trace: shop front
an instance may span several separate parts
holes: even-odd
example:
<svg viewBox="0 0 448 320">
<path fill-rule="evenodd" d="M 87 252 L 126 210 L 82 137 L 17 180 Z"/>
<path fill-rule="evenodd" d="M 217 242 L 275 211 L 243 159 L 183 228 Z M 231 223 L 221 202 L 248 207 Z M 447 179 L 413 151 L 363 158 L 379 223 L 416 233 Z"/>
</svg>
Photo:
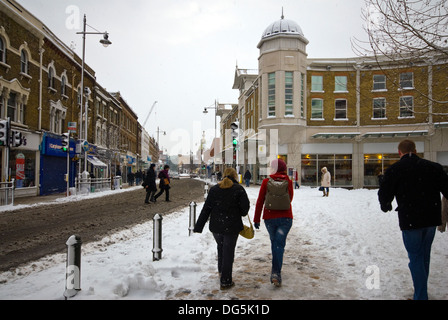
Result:
<svg viewBox="0 0 448 320">
<path fill-rule="evenodd" d="M 34 196 L 38 196 L 38 188 L 39 182 L 38 178 L 39 162 L 39 155 L 40 135 L 15 129 L 13 130 L 21 132 L 22 136 L 22 145 L 19 147 L 9 149 L 9 163 L 8 161 L 9 179 L 15 179 L 15 197 Z M 6 152 L 5 148 L 2 149 Z"/>
<path fill-rule="evenodd" d="M 41 153 L 40 160 L 41 164 L 40 169 L 40 195 L 46 195 L 66 192 L 67 184 L 65 180 L 65 176 L 67 173 L 67 153 L 62 150 L 62 136 L 49 133 L 44 133 L 42 141 Z M 75 177 L 77 173 L 76 168 L 76 162 L 72 160 L 75 156 L 76 145 L 74 141 L 70 139 L 69 158 L 69 183 L 70 187 L 74 187 L 75 183 Z"/>
</svg>

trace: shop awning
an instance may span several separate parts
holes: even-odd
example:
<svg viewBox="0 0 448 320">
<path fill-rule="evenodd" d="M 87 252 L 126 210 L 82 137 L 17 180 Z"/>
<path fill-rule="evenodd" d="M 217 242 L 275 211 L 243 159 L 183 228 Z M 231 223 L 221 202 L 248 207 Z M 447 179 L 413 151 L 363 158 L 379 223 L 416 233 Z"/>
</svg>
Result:
<svg viewBox="0 0 448 320">
<path fill-rule="evenodd" d="M 350 132 L 348 133 L 318 133 L 313 135 L 312 138 L 317 139 L 351 139 L 361 134 L 358 132 Z"/>
<path fill-rule="evenodd" d="M 381 138 L 386 137 L 384 138 L 404 137 L 420 136 L 424 136 L 428 135 L 428 131 L 427 130 L 423 130 L 421 131 L 406 131 L 386 132 L 369 132 L 362 135 L 363 138 Z"/>
<path fill-rule="evenodd" d="M 89 154 L 88 159 L 88 160 L 93 166 L 100 167 L 106 167 L 107 169 L 107 165 L 101 161 L 96 157 L 94 156 L 90 156 Z"/>
</svg>

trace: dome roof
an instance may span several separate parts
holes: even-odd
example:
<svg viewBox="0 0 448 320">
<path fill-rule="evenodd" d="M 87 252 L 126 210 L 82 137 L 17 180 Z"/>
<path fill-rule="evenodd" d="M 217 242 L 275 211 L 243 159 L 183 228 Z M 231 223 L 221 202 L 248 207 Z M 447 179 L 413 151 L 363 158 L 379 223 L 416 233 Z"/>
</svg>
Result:
<svg viewBox="0 0 448 320">
<path fill-rule="evenodd" d="M 284 34 L 299 35 L 303 37 L 304 37 L 302 30 L 298 24 L 294 21 L 286 19 L 285 20 L 283 15 L 282 15 L 281 19 L 277 21 L 274 22 L 267 27 L 263 33 L 262 38 L 262 40 L 266 38 L 280 34 Z"/>
</svg>

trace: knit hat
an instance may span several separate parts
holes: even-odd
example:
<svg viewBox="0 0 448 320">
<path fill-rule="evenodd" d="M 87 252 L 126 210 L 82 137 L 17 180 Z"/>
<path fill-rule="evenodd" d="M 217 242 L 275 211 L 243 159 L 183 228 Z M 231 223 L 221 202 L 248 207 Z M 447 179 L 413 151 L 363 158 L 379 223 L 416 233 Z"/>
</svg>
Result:
<svg viewBox="0 0 448 320">
<path fill-rule="evenodd" d="M 283 160 L 279 159 L 276 159 L 271 162 L 271 166 L 275 171 L 276 169 L 276 173 L 286 173 L 287 169 L 287 165 L 286 164 Z"/>
</svg>

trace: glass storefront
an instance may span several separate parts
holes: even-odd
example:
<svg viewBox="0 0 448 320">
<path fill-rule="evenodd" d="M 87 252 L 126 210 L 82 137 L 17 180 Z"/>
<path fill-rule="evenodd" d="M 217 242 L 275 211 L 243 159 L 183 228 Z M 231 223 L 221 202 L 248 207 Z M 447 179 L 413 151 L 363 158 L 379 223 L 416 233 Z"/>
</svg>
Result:
<svg viewBox="0 0 448 320">
<path fill-rule="evenodd" d="M 346 154 L 307 154 L 302 156 L 302 170 L 301 175 L 302 185 L 307 186 L 320 186 L 321 170 L 322 167 L 327 167 L 331 174 L 332 178 L 332 186 L 352 187 L 352 154 Z"/>
<path fill-rule="evenodd" d="M 400 159 L 398 153 L 388 154 L 376 153 L 378 154 L 364 154 L 364 187 L 379 187 L 378 176 L 384 173 L 389 167 Z M 423 153 L 418 153 L 417 155 L 423 158 Z"/>
<path fill-rule="evenodd" d="M 15 179 L 16 183 L 16 188 L 21 188 L 34 187 L 35 185 L 36 174 L 35 170 L 36 166 L 36 152 L 32 151 L 22 150 L 10 150 L 9 161 L 9 168 L 11 175 L 11 179 Z"/>
</svg>

